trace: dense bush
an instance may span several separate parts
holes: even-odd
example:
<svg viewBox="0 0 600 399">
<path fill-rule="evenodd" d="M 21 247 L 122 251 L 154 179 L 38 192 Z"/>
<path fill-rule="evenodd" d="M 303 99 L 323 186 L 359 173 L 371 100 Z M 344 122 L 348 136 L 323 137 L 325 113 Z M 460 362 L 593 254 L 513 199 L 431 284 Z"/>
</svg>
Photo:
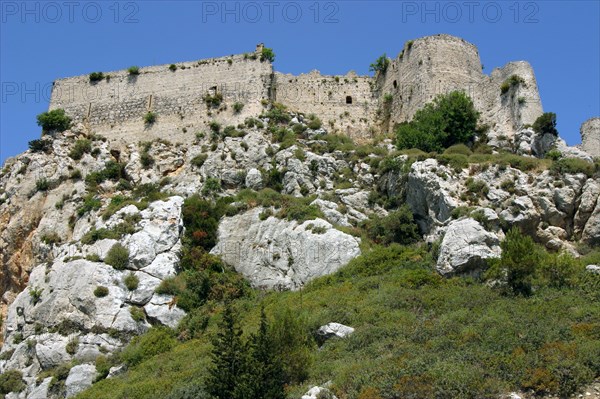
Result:
<svg viewBox="0 0 600 399">
<path fill-rule="evenodd" d="M 537 118 L 533 125 L 534 131 L 539 134 L 544 134 L 549 133 L 557 136 L 558 132 L 556 128 L 556 114 L 551 112 L 546 112 Z"/>
<path fill-rule="evenodd" d="M 202 166 L 207 159 L 208 158 L 208 154 L 200 154 L 191 159 L 191 164 L 194 166 L 198 168 L 202 167 Z"/>
<path fill-rule="evenodd" d="M 511 87 L 515 87 L 521 84 L 525 83 L 524 79 L 517 75 L 512 75 L 504 81 L 501 85 L 501 94 L 505 94 L 509 91 Z"/>
<path fill-rule="evenodd" d="M 78 139 L 74 144 L 72 148 L 69 153 L 69 157 L 75 160 L 80 160 L 85 153 L 90 153 L 92 149 L 91 146 L 91 141 L 86 139 Z"/>
<path fill-rule="evenodd" d="M 476 131 L 479 112 L 475 110 L 472 100 L 465 93 L 456 91 L 445 95 L 440 95 L 431 103 L 426 104 L 424 108 L 416 112 L 412 121 L 400 124 L 396 131 L 396 145 L 401 149 L 417 148 L 427 152 L 436 151 L 440 152 L 454 144 L 471 142 Z"/>
<path fill-rule="evenodd" d="M 506 237 L 501 244 L 502 253 L 499 259 L 492 262 L 492 266 L 488 273 L 489 277 L 494 278 L 505 279 L 508 287 L 514 294 L 521 294 L 527 296 L 532 294 L 534 276 L 542 258 L 542 253 L 539 248 L 533 241 L 531 237 L 523 235 L 517 228 L 513 228 L 507 232 Z"/>
<path fill-rule="evenodd" d="M 378 57 L 376 61 L 370 65 L 369 70 L 376 73 L 385 73 L 389 65 L 390 61 L 386 54 L 384 52 L 384 54 L 379 57 Z"/>
<path fill-rule="evenodd" d="M 99 298 L 101 298 L 107 296 L 109 292 L 109 290 L 107 287 L 103 286 L 97 286 L 94 290 L 94 295 Z"/>
<path fill-rule="evenodd" d="M 0 375 L 0 394 L 8 394 L 12 392 L 18 393 L 19 392 L 26 388 L 26 385 L 22 378 L 23 376 L 21 371 L 15 370 L 8 370 Z"/>
<path fill-rule="evenodd" d="M 271 63 L 275 61 L 275 53 L 274 53 L 272 48 L 263 47 L 260 57 L 260 61 L 266 61 L 264 60 L 271 62 Z"/>
<path fill-rule="evenodd" d="M 56 131 L 61 132 L 66 130 L 70 128 L 71 122 L 71 118 L 66 115 L 64 109 L 57 109 L 42 113 L 37 116 L 37 124 L 42 127 L 43 131 L 46 132 Z"/>
<path fill-rule="evenodd" d="M 418 232 L 418 228 L 414 221 L 412 213 L 407 205 L 405 205 L 395 211 L 390 212 L 387 216 L 383 217 L 375 216 L 367 221 L 363 222 L 362 227 L 366 230 L 368 235 L 375 243 L 382 244 L 398 243 L 403 244 L 409 244 L 417 241 L 420 237 Z"/>
<path fill-rule="evenodd" d="M 124 277 L 123 282 L 126 287 L 129 291 L 133 291 L 137 289 L 139 284 L 139 279 L 135 274 L 131 273 L 129 273 Z"/>
<path fill-rule="evenodd" d="M 51 149 L 52 151 L 52 141 L 48 139 L 38 139 L 30 141 L 29 141 L 28 145 L 30 150 L 35 153 L 38 152 L 43 152 L 48 153 Z"/>
<path fill-rule="evenodd" d="M 139 75 L 140 71 L 138 66 L 132 66 L 128 68 L 128 71 L 129 75 L 134 76 Z"/>
<path fill-rule="evenodd" d="M 236 114 L 240 113 L 244 107 L 244 104 L 240 102 L 235 102 L 233 105 L 233 109 Z"/>
<path fill-rule="evenodd" d="M 93 72 L 89 74 L 89 80 L 91 83 L 95 83 L 100 81 L 104 79 L 105 77 L 106 76 L 102 73 L 104 72 Z"/>
<path fill-rule="evenodd" d="M 126 268 L 129 264 L 129 250 L 125 247 L 118 243 L 114 244 L 108 252 L 105 259 L 105 263 L 113 267 L 118 270 L 122 270 Z"/>
</svg>

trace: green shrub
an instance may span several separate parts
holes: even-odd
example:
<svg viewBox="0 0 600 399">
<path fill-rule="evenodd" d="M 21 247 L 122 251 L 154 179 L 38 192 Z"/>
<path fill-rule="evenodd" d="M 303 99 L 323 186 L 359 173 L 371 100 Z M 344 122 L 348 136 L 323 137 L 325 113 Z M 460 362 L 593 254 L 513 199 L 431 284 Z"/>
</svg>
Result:
<svg viewBox="0 0 600 399">
<path fill-rule="evenodd" d="M 113 267 L 118 270 L 123 270 L 128 266 L 129 262 L 129 250 L 125 247 L 118 243 L 114 244 L 108 252 L 105 259 L 105 263 Z"/>
<path fill-rule="evenodd" d="M 170 71 L 174 72 L 178 69 L 177 65 L 173 64 L 170 64 L 169 69 Z"/>
<path fill-rule="evenodd" d="M 132 66 L 128 68 L 128 71 L 129 75 L 134 76 L 141 74 L 138 66 Z"/>
<path fill-rule="evenodd" d="M 280 103 L 271 103 L 271 107 L 265 116 L 269 118 L 269 125 L 278 124 L 288 124 L 291 120 L 291 116 L 287 110 L 286 106 Z"/>
<path fill-rule="evenodd" d="M 23 379 L 23 375 L 21 371 L 15 370 L 8 370 L 0 375 L 0 394 L 8 394 L 12 392 L 18 393 L 25 389 L 26 385 Z"/>
<path fill-rule="evenodd" d="M 56 131 L 61 132 L 66 130 L 70 128 L 71 122 L 71 118 L 66 115 L 64 109 L 57 109 L 42 113 L 37 116 L 37 124 L 42 127 L 43 131 L 46 132 Z"/>
<path fill-rule="evenodd" d="M 194 166 L 198 168 L 201 168 L 203 164 L 204 164 L 208 157 L 208 154 L 200 154 L 191 159 L 191 164 Z"/>
<path fill-rule="evenodd" d="M 102 203 L 99 198 L 90 193 L 85 196 L 83 200 L 84 200 L 83 204 L 77 209 L 77 213 L 80 217 L 89 212 L 93 210 L 98 210 L 102 205 Z"/>
<path fill-rule="evenodd" d="M 134 366 L 154 356 L 168 351 L 175 346 L 177 342 L 171 330 L 165 327 L 157 327 L 151 329 L 149 332 L 143 335 L 135 337 L 127 347 L 123 351 L 120 358 L 129 366 Z"/>
<path fill-rule="evenodd" d="M 436 151 L 440 152 L 444 149 L 456 144 L 469 142 L 474 137 L 477 127 L 479 112 L 475 110 L 472 100 L 462 92 L 455 91 L 448 94 L 436 97 L 433 102 L 426 104 L 424 108 L 416 112 L 412 121 L 401 123 L 396 131 L 396 144 L 399 149 L 417 148 L 427 152 Z"/>
<path fill-rule="evenodd" d="M 221 182 L 218 178 L 208 177 L 204 183 L 202 190 L 202 194 L 208 196 L 213 195 L 221 191 Z"/>
<path fill-rule="evenodd" d="M 558 160 L 553 163 L 551 169 L 554 173 L 561 174 L 573 174 L 582 173 L 589 177 L 593 176 L 595 169 L 594 164 L 579 158 L 563 158 Z"/>
<path fill-rule="evenodd" d="M 396 211 L 390 212 L 387 216 L 383 217 L 375 216 L 360 225 L 366 230 L 368 235 L 375 243 L 382 244 L 398 243 L 403 244 L 409 244 L 417 241 L 420 237 L 418 232 L 418 228 L 414 221 L 413 215 L 408 206 L 404 205 Z"/>
<path fill-rule="evenodd" d="M 527 296 L 532 294 L 533 281 L 536 269 L 541 259 L 541 253 L 539 248 L 533 241 L 531 237 L 523 235 L 517 228 L 513 228 L 507 232 L 506 237 L 501 244 L 502 253 L 500 259 L 493 261 L 490 269 L 488 273 L 488 277 L 493 278 L 505 278 L 508 286 L 514 294 L 521 294 Z"/>
<path fill-rule="evenodd" d="M 369 70 L 376 73 L 385 73 L 390 63 L 390 61 L 386 54 L 385 53 L 379 57 L 376 61 L 369 66 Z"/>
<path fill-rule="evenodd" d="M 30 150 L 35 153 L 38 152 L 42 152 L 47 153 L 51 151 L 52 149 L 52 141 L 48 139 L 38 139 L 30 141 L 29 141 L 28 145 Z"/>
<path fill-rule="evenodd" d="M 233 107 L 234 113 L 239 114 L 242 110 L 244 108 L 244 104 L 240 102 L 235 102 L 233 105 Z"/>
<path fill-rule="evenodd" d="M 124 277 L 123 282 L 126 287 L 129 291 L 133 291 L 137 289 L 139 284 L 139 279 L 135 274 L 131 272 Z"/>
<path fill-rule="evenodd" d="M 548 133 L 553 135 L 558 136 L 558 132 L 556 128 L 556 114 L 551 112 L 546 112 L 537 118 L 533 125 L 533 129 L 536 133 L 541 134 L 546 134 Z"/>
<path fill-rule="evenodd" d="M 108 296 L 109 290 L 107 287 L 103 286 L 97 286 L 93 292 L 96 297 L 100 298 Z"/>
<path fill-rule="evenodd" d="M 321 128 L 322 124 L 321 120 L 317 117 L 315 115 L 311 114 L 309 117 L 310 120 L 309 121 L 308 125 L 307 125 L 309 129 L 316 130 Z"/>
<path fill-rule="evenodd" d="M 34 306 L 41 301 L 41 297 L 43 292 L 43 289 L 34 287 L 30 287 L 32 288 L 29 288 L 29 293 L 31 300 L 31 301 Z"/>
<path fill-rule="evenodd" d="M 501 94 L 504 94 L 509 91 L 511 87 L 515 87 L 521 84 L 525 84 L 525 83 L 524 79 L 517 75 L 512 75 L 504 81 L 501 85 Z"/>
<path fill-rule="evenodd" d="M 552 149 L 545 154 L 545 158 L 550 159 L 554 161 L 556 161 L 562 157 L 562 153 L 556 149 Z"/>
<path fill-rule="evenodd" d="M 66 345 L 65 349 L 68 354 L 73 355 L 76 353 L 79 345 L 79 337 L 75 336 L 70 339 L 69 340 Z"/>
<path fill-rule="evenodd" d="M 275 61 L 275 53 L 274 53 L 272 48 L 270 48 L 264 47 L 261 52 L 260 56 L 260 60 L 261 62 L 266 60 L 267 61 L 271 62 L 271 63 Z"/>
<path fill-rule="evenodd" d="M 91 147 L 91 141 L 90 141 L 86 139 L 78 139 L 69 153 L 69 157 L 75 160 L 80 160 L 82 157 L 84 153 L 90 153 L 92 148 Z"/>
<path fill-rule="evenodd" d="M 151 111 L 148 111 L 144 116 L 144 118 L 143 118 L 146 125 L 151 125 L 155 123 L 157 118 L 157 114 Z"/>
<path fill-rule="evenodd" d="M 50 245 L 57 244 L 61 242 L 62 242 L 62 238 L 55 232 L 50 232 L 52 233 L 47 233 L 42 235 L 40 239 L 43 242 Z"/>
<path fill-rule="evenodd" d="M 468 157 L 468 156 L 472 155 L 472 152 L 469 147 L 464 144 L 460 143 L 462 144 L 458 144 L 451 146 L 444 151 L 444 154 L 454 155 L 455 154 L 460 154 Z"/>
<path fill-rule="evenodd" d="M 90 83 L 95 83 L 100 81 L 104 79 L 105 77 L 106 76 L 102 73 L 104 72 L 93 72 L 89 74 L 89 79 Z"/>
<path fill-rule="evenodd" d="M 50 189 L 50 183 L 46 178 L 43 178 L 36 180 L 36 190 L 39 191 L 46 191 Z"/>
<path fill-rule="evenodd" d="M 208 94 L 206 94 L 203 98 L 204 102 L 206 103 L 208 107 L 216 108 L 220 106 L 223 100 L 223 95 L 220 93 L 215 93 L 214 95 Z"/>
<path fill-rule="evenodd" d="M 476 180 L 470 177 L 466 180 L 465 184 L 468 193 L 474 197 L 485 198 L 489 192 L 489 188 L 485 182 L 481 180 Z"/>
<path fill-rule="evenodd" d="M 132 306 L 130 309 L 130 313 L 133 320 L 137 322 L 141 322 L 145 320 L 146 316 L 144 311 L 141 307 Z"/>
</svg>

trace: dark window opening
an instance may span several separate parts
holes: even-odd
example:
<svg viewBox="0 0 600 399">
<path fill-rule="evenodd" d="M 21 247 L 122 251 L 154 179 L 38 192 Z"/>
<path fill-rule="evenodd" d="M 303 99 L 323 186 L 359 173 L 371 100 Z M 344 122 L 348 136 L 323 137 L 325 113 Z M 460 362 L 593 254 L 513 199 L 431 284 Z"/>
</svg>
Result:
<svg viewBox="0 0 600 399">
<path fill-rule="evenodd" d="M 352 104 L 353 102 L 353 100 L 351 96 L 347 96 L 346 99 L 346 104 Z"/>
<path fill-rule="evenodd" d="M 393 87 L 396 88 L 397 88 L 397 82 L 395 79 L 393 82 Z"/>
</svg>

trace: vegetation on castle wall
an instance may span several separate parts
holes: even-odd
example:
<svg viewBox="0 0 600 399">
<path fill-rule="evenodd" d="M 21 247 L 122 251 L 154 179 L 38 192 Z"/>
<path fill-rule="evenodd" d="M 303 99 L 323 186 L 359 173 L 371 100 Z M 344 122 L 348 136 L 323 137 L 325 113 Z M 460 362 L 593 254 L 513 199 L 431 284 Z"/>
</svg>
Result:
<svg viewBox="0 0 600 399">
<path fill-rule="evenodd" d="M 370 64 L 369 70 L 376 73 L 385 73 L 389 65 L 390 61 L 386 54 L 384 52 L 384 54 L 377 58 L 377 59 L 374 63 Z"/>
<path fill-rule="evenodd" d="M 504 94 L 508 92 L 512 87 L 516 87 L 522 84 L 525 84 L 525 80 L 521 77 L 517 75 L 512 75 L 504 81 L 501 85 L 500 90 L 501 88 L 501 94 Z"/>
<path fill-rule="evenodd" d="M 463 92 L 455 91 L 450 93 L 436 97 L 433 102 L 426 104 L 425 107 L 416 112 L 412 121 L 401 123 L 396 130 L 396 144 L 399 149 L 405 149 L 416 148 L 428 152 L 436 151 L 441 152 L 446 148 L 459 143 L 468 143 L 474 138 L 480 113 L 475 110 L 472 100 Z"/>
<path fill-rule="evenodd" d="M 93 72 L 89 74 L 89 79 L 90 83 L 95 83 L 100 81 L 104 79 L 105 77 L 106 76 L 102 73 L 104 72 Z"/>
<path fill-rule="evenodd" d="M 56 131 L 61 132 L 69 129 L 72 121 L 71 118 L 66 115 L 64 109 L 57 109 L 46 112 L 37 115 L 37 124 L 42 127 L 44 133 L 48 133 L 52 131 Z"/>
<path fill-rule="evenodd" d="M 261 52 L 260 57 L 260 61 L 267 61 L 271 62 L 271 63 L 275 61 L 275 54 L 272 48 L 270 48 L 264 47 Z"/>
</svg>

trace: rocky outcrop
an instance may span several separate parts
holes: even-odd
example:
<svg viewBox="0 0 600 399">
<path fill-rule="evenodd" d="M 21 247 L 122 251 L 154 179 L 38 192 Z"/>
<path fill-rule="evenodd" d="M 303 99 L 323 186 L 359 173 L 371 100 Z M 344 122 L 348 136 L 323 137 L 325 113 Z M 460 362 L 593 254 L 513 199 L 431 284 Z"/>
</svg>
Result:
<svg viewBox="0 0 600 399">
<path fill-rule="evenodd" d="M 172 304 L 172 297 L 154 294 L 155 290 L 163 279 L 175 274 L 182 231 L 181 207 L 184 198 L 175 196 L 166 200 L 153 202 L 142 212 L 134 206 L 123 208 L 107 220 L 97 219 L 93 225 L 83 218 L 73 234 L 78 235 L 93 228 L 109 228 L 119 223 L 125 215 L 139 215 L 135 233 L 126 235 L 117 240 L 101 240 L 93 244 L 67 243 L 53 248 L 54 260 L 35 266 L 29 277 L 28 288 L 20 293 L 9 307 L 5 327 L 6 341 L 0 353 L 8 360 L 0 360 L 0 370 L 21 369 L 31 394 L 40 390 L 34 383 L 39 372 L 74 360 L 83 364 L 72 369 L 66 382 L 66 394 L 69 398 L 92 384 L 95 374 L 95 367 L 85 362 L 93 363 L 100 354 L 113 352 L 126 344 L 129 338 L 145 331 L 154 323 L 160 323 L 174 327 L 185 313 Z M 129 250 L 129 265 L 120 271 L 104 262 L 110 247 L 118 243 Z M 137 285 L 127 287 L 124 279 L 135 275 Z"/>
<path fill-rule="evenodd" d="M 218 243 L 211 253 L 221 256 L 225 262 L 231 265 L 251 282 L 254 287 L 277 289 L 297 289 L 313 278 L 333 273 L 360 254 L 359 240 L 334 228 L 331 224 L 321 219 L 311 220 L 301 223 L 281 219 L 271 216 L 264 220 L 260 218 L 263 208 L 255 208 L 243 214 L 224 218 L 219 225 L 218 234 Z"/>
<path fill-rule="evenodd" d="M 436 269 L 439 273 L 445 276 L 460 274 L 467 274 L 480 271 L 486 267 L 488 260 L 499 257 L 501 252 L 499 245 L 500 240 L 496 234 L 487 231 L 475 220 L 471 218 L 466 218 L 453 221 L 449 224 L 441 244 Z"/>
<path fill-rule="evenodd" d="M 317 331 L 318 336 L 320 336 L 322 340 L 326 340 L 334 337 L 343 338 L 347 337 L 355 331 L 354 328 L 338 323 L 332 322 L 327 324 L 320 327 Z"/>
</svg>

